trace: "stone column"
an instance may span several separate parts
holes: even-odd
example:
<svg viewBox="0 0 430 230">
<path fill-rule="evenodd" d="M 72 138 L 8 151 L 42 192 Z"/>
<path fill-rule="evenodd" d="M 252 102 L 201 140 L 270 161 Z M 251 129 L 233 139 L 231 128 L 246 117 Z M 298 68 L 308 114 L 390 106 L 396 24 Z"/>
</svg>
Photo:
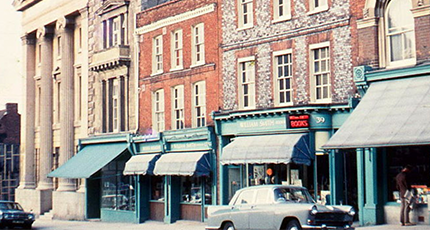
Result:
<svg viewBox="0 0 430 230">
<path fill-rule="evenodd" d="M 61 107 L 60 114 L 61 119 L 60 123 L 61 125 L 60 134 L 60 143 L 59 166 L 64 164 L 74 155 L 74 25 L 72 20 L 64 17 L 57 21 L 57 30 L 61 35 L 61 82 L 60 89 L 61 93 L 60 98 Z M 63 178 L 59 178 L 59 186 L 57 191 L 74 191 L 76 187 L 74 179 Z"/>
<path fill-rule="evenodd" d="M 36 187 L 35 178 L 34 161 L 35 147 L 34 142 L 35 134 L 34 136 L 35 128 L 35 82 L 35 60 L 36 56 L 35 47 L 36 39 L 35 34 L 26 34 L 21 38 L 23 43 L 23 58 L 25 74 L 24 94 L 25 96 L 24 108 L 25 114 L 22 118 L 21 133 L 22 131 L 21 148 L 22 157 L 20 171 L 20 178 L 19 189 L 33 189 Z"/>
<path fill-rule="evenodd" d="M 52 169 L 53 149 L 52 145 L 53 141 L 53 132 L 52 128 L 53 114 L 52 115 L 53 107 L 53 94 L 52 96 L 53 86 L 52 74 L 53 68 L 53 55 L 52 47 L 53 27 L 44 27 L 38 30 L 38 37 L 41 41 L 41 91 L 40 114 L 40 175 L 37 188 L 39 190 L 51 190 L 53 187 L 52 178 L 48 178 L 47 175 Z"/>
</svg>

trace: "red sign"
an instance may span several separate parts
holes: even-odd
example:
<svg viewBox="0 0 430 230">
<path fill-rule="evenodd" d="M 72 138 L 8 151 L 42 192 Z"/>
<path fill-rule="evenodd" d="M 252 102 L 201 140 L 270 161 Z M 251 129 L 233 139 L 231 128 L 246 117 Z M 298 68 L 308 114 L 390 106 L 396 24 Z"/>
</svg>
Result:
<svg viewBox="0 0 430 230">
<path fill-rule="evenodd" d="M 289 115 L 287 119 L 288 119 L 287 125 L 289 126 L 286 128 L 309 128 L 309 117 L 311 116 L 304 114 L 306 115 Z"/>
</svg>

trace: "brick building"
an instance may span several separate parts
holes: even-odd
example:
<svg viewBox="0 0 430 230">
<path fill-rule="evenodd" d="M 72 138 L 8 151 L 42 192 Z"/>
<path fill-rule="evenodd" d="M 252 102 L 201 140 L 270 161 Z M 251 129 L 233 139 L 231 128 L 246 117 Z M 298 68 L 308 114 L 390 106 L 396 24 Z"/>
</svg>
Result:
<svg viewBox="0 0 430 230">
<path fill-rule="evenodd" d="M 17 188 L 19 180 L 20 158 L 20 139 L 21 117 L 18 111 L 18 104 L 14 103 L 6 103 L 6 110 L 0 110 L 0 180 L 1 182 L 0 199 L 4 200 L 8 200 L 15 201 L 15 189 Z"/>
<path fill-rule="evenodd" d="M 181 1 L 169 1 L 149 8 L 137 14 L 137 27 L 136 31 L 139 37 L 139 112 L 139 133 L 143 135 L 159 135 L 164 146 L 159 150 L 161 157 L 155 164 L 153 176 L 147 176 L 153 190 L 150 200 L 149 218 L 172 223 L 178 219 L 198 220 L 202 221 L 205 215 L 204 206 L 208 204 L 212 204 L 216 189 L 216 178 L 215 147 L 213 122 L 209 112 L 218 110 L 221 100 L 220 93 L 219 32 L 220 20 L 219 5 L 216 0 L 206 0 L 200 1 L 185 0 Z M 185 162 L 193 161 L 199 165 L 205 162 L 206 168 L 202 172 L 198 168 L 188 169 L 181 168 L 181 160 Z M 167 164 L 179 161 L 176 167 L 166 167 Z M 140 149 L 145 149 L 145 143 L 141 142 Z M 149 152 L 140 151 L 138 155 L 144 155 Z M 165 186 L 167 193 L 163 194 Z M 163 201 L 168 199 L 170 203 Z"/>
<path fill-rule="evenodd" d="M 358 42 L 356 47 L 358 51 L 357 62 L 354 68 L 354 81 L 362 98 L 359 105 L 327 144 L 325 148 L 341 151 L 352 148 L 356 156 L 358 203 L 360 224 L 369 225 L 382 223 L 399 224 L 400 200 L 399 193 L 394 179 L 406 164 L 414 165 L 411 178 L 412 187 L 416 192 L 419 203 L 410 215 L 411 222 L 419 224 L 429 224 L 427 191 L 430 185 L 429 170 L 430 160 L 429 156 L 430 148 L 430 124 L 427 120 L 429 114 L 430 82 L 430 42 L 428 38 L 430 30 L 430 1 L 422 0 L 366 0 L 356 4 L 357 32 Z"/>
</svg>

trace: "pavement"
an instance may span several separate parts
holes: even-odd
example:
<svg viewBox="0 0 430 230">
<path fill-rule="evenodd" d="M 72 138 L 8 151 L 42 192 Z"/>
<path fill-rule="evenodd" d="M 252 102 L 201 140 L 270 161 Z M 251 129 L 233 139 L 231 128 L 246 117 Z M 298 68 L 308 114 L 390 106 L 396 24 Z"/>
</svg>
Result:
<svg viewBox="0 0 430 230">
<path fill-rule="evenodd" d="M 152 221 L 147 221 L 141 224 L 125 223 L 113 223 L 97 221 L 73 221 L 51 220 L 47 220 L 37 219 L 33 225 L 33 229 L 40 230 L 51 230 L 55 229 L 68 230 L 86 230 L 90 229 L 113 230 L 129 230 L 133 229 L 140 230 L 204 230 L 205 226 L 205 223 L 192 221 L 178 221 L 172 224 L 166 224 L 162 222 Z M 356 227 L 357 230 L 369 230 L 373 229 L 378 230 L 382 229 L 397 230 L 430 230 L 430 225 L 403 226 L 397 225 L 389 225 L 385 224 L 387 225 L 383 225 L 360 227 Z"/>
</svg>

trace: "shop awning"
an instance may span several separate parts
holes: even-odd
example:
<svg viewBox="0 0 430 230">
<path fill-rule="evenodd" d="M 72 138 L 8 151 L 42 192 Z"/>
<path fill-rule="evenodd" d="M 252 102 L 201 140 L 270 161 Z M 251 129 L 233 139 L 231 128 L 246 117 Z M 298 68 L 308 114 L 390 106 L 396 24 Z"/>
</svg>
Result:
<svg viewBox="0 0 430 230">
<path fill-rule="evenodd" d="M 292 163 L 310 165 L 312 160 L 314 159 L 314 154 L 310 152 L 309 143 L 309 136 L 306 134 L 281 134 L 277 135 L 264 135 L 254 136 L 238 137 L 232 142 L 223 148 L 222 154 L 220 160 L 221 164 L 268 164 L 272 163 L 277 164 L 285 164 Z"/>
<path fill-rule="evenodd" d="M 126 163 L 125 168 L 123 172 L 124 175 L 144 175 L 149 174 L 149 175 L 153 174 L 153 170 L 156 162 L 160 156 L 159 154 L 143 154 L 141 155 L 136 155 L 131 157 Z"/>
<path fill-rule="evenodd" d="M 88 145 L 86 146 L 74 156 L 65 163 L 55 170 L 48 174 L 48 177 L 69 178 L 88 178 L 105 166 L 117 157 L 127 149 L 127 143 L 105 143 L 101 144 Z"/>
<path fill-rule="evenodd" d="M 154 171 L 154 175 L 165 175 L 188 176 L 209 176 L 211 171 L 208 153 L 206 152 L 189 152 L 185 153 L 170 153 L 161 155 L 160 159 L 158 159 L 155 165 Z"/>
<path fill-rule="evenodd" d="M 341 127 L 322 148 L 328 149 L 361 148 L 418 145 L 430 145 L 430 76 L 427 76 L 372 83 L 359 104 L 346 121 Z"/>
</svg>

